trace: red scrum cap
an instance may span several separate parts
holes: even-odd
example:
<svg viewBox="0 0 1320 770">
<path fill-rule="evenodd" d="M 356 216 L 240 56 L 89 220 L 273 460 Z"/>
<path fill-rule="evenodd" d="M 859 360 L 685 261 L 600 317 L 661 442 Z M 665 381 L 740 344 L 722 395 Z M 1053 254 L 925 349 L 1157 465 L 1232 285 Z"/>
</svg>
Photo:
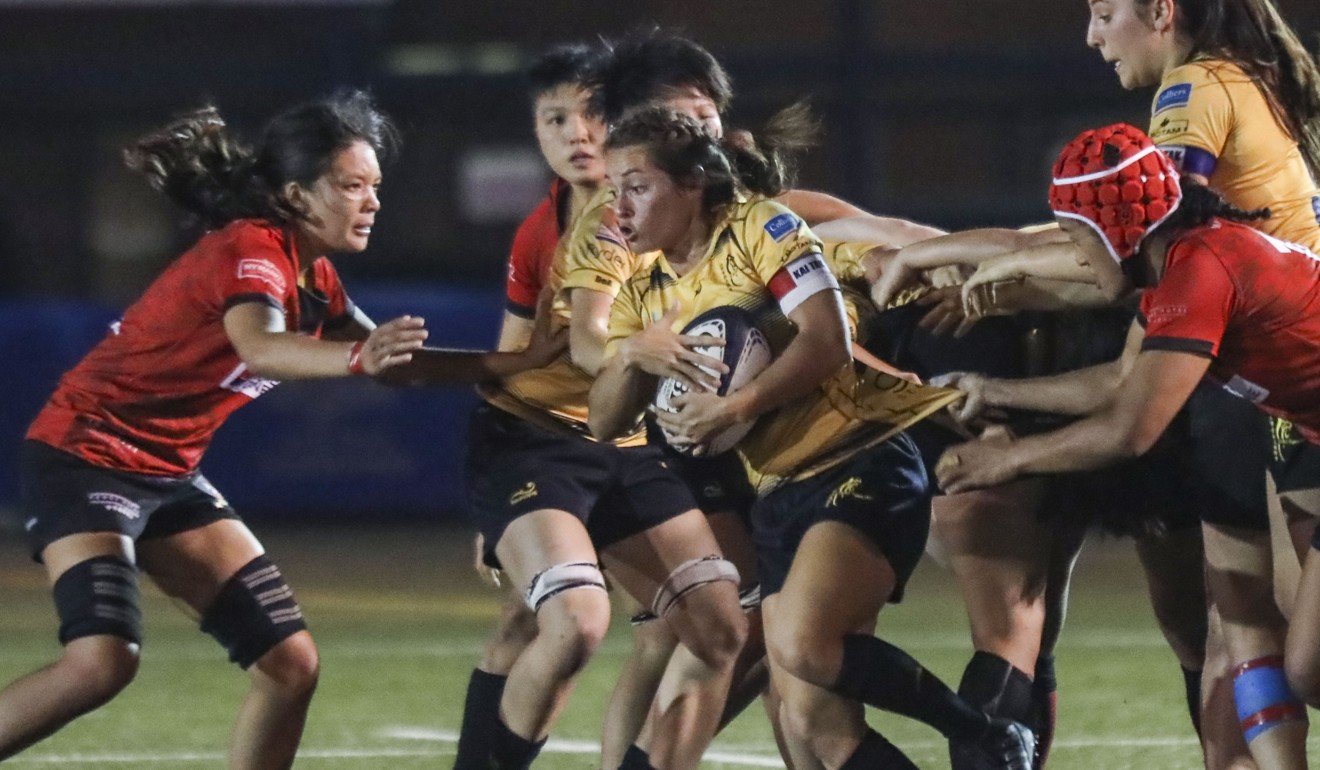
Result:
<svg viewBox="0 0 1320 770">
<path fill-rule="evenodd" d="M 1169 158 L 1138 128 L 1122 123 L 1083 132 L 1064 148 L 1053 168 L 1053 181 L 1049 191 L 1049 201 L 1055 215 L 1081 221 L 1097 232 L 1116 261 L 1121 261 L 1134 255 L 1143 239 L 1177 209 L 1182 197 L 1178 174 Z"/>
</svg>

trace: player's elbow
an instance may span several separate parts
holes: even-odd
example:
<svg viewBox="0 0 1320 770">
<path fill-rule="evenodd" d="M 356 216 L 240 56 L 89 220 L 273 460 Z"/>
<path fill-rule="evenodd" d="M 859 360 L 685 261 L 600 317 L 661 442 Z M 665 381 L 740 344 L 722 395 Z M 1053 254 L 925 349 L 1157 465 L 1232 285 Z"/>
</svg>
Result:
<svg viewBox="0 0 1320 770">
<path fill-rule="evenodd" d="M 1149 452 L 1164 431 L 1160 430 L 1152 430 L 1140 424 L 1125 425 L 1122 430 L 1115 431 L 1114 438 L 1109 444 L 1112 450 L 1111 454 L 1114 461 L 1122 461 L 1134 459 L 1142 456 Z"/>
</svg>

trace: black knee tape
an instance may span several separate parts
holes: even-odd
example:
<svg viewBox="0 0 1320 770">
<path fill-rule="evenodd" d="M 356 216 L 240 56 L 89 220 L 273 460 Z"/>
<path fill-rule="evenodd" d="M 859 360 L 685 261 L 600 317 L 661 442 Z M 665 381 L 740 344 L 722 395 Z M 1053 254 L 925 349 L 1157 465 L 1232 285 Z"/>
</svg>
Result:
<svg viewBox="0 0 1320 770">
<path fill-rule="evenodd" d="M 99 635 L 113 635 L 140 645 L 142 638 L 142 617 L 139 605 L 140 593 L 135 566 L 119 556 L 100 556 L 83 561 L 66 570 L 55 583 L 53 591 L 56 608 L 60 621 L 59 640 L 62 645 L 78 638 Z"/>
<path fill-rule="evenodd" d="M 228 652 L 231 661 L 246 669 L 286 638 L 306 628 L 301 609 L 277 567 L 261 554 L 239 570 L 224 587 L 202 619 L 201 630 L 215 638 Z"/>
</svg>

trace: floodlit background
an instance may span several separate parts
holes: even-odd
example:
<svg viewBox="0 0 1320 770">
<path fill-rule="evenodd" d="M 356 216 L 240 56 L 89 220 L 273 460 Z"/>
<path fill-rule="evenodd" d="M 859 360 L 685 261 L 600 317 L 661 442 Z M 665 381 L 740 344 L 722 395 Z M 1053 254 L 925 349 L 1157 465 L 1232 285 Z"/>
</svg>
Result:
<svg viewBox="0 0 1320 770">
<path fill-rule="evenodd" d="M 0 0 L 0 510 L 8 514 L 0 539 L 0 677 L 8 679 L 53 654 L 54 619 L 38 568 L 26 564 L 14 520 L 16 455 L 23 431 L 56 382 L 163 266 L 196 236 L 165 203 L 119 163 L 118 147 L 179 112 L 210 102 L 250 137 L 272 113 L 345 86 L 370 88 L 404 131 L 402 160 L 385 169 L 384 206 L 368 252 L 336 260 L 356 303 L 380 320 L 406 311 L 426 315 L 436 344 L 490 346 L 501 314 L 503 265 L 514 228 L 545 192 L 549 176 L 537 153 L 520 71 L 534 54 L 553 43 L 613 36 L 653 24 L 679 30 L 708 46 L 732 73 L 736 92 L 730 125 L 753 129 L 778 108 L 807 96 L 826 124 L 824 142 L 803 162 L 801 184 L 835 193 L 874 211 L 952 228 L 1042 222 L 1049 165 L 1062 142 L 1083 128 L 1123 120 L 1144 124 L 1151 92 L 1124 93 L 1109 67 L 1085 45 L 1085 0 L 407 0 L 375 2 Z M 464 679 L 499 597 L 474 587 L 463 561 L 461 458 L 471 393 L 464 389 L 399 392 L 360 382 L 284 385 L 238 414 L 221 432 L 202 469 L 279 550 L 321 634 L 327 676 L 308 731 L 309 767 L 427 767 L 447 763 Z M 1064 714 L 1058 767 L 1192 767 L 1196 760 L 1175 663 L 1155 631 L 1125 543 L 1107 543 L 1084 566 L 1082 595 L 1061 652 Z M 239 682 L 204 638 L 161 602 L 154 603 L 143 680 L 125 697 L 14 762 L 79 766 L 217 766 Z M 899 615 L 899 637 L 955 682 L 971 647 L 948 575 L 928 565 Z M 620 632 L 580 693 L 566 736 L 589 742 L 625 636 Z M 738 724 L 730 766 L 773 762 L 768 734 L 754 711 Z M 1311 0 L 1277 0 L 1313 51 L 1320 42 L 1320 5 Z M 893 734 L 927 766 L 944 761 L 932 733 L 903 725 Z M 589 753 L 548 754 L 546 766 L 589 767 Z"/>
</svg>

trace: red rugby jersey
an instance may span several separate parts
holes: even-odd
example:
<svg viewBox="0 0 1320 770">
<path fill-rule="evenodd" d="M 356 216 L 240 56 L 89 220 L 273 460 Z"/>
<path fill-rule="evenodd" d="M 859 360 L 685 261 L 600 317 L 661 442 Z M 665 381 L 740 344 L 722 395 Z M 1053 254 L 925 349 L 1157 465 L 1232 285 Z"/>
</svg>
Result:
<svg viewBox="0 0 1320 770">
<path fill-rule="evenodd" d="M 556 178 L 551 186 L 550 193 L 522 223 L 516 232 L 511 249 L 506 286 L 507 309 L 516 315 L 529 319 L 534 317 L 538 296 L 548 279 L 557 243 L 562 233 L 559 218 L 560 207 L 566 202 L 572 188 L 562 178 Z"/>
<path fill-rule="evenodd" d="M 1178 350 L 1212 357 L 1209 373 L 1231 391 L 1254 402 L 1266 412 L 1293 421 L 1311 442 L 1320 443 L 1320 257 L 1297 245 L 1268 236 L 1247 225 L 1215 218 L 1208 224 L 1184 234 L 1169 249 L 1163 278 L 1143 294 L 1141 309 L 1145 324 L 1144 350 Z"/>
<path fill-rule="evenodd" d="M 351 318 L 352 308 L 333 267 L 325 257 L 314 261 L 314 287 L 298 287 L 299 263 L 291 233 L 260 220 L 238 220 L 207 234 L 169 266 L 111 328 L 110 333 L 64 377 L 26 435 L 96 465 L 151 475 L 182 475 L 195 469 L 214 432 L 232 412 L 279 383 L 250 375 L 224 332 L 222 317 L 229 308 L 247 302 L 263 302 L 284 311 L 287 328 L 315 336 Z"/>
</svg>

